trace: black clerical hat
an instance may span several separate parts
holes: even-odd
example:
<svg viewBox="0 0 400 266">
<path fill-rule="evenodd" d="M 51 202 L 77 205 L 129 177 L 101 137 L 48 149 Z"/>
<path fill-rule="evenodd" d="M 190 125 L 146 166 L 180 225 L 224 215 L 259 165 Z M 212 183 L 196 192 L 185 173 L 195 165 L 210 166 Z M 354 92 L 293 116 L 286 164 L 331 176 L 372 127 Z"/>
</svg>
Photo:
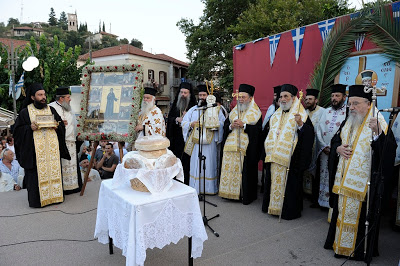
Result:
<svg viewBox="0 0 400 266">
<path fill-rule="evenodd" d="M 187 82 L 182 82 L 179 87 L 179 89 L 183 89 L 181 88 L 187 89 L 191 91 L 192 91 L 192 84 Z"/>
<path fill-rule="evenodd" d="M 155 88 L 149 87 L 145 87 L 144 90 L 144 94 L 149 94 L 153 96 L 155 96 L 157 91 Z"/>
<path fill-rule="evenodd" d="M 200 85 L 198 85 L 197 88 L 199 93 L 202 92 L 206 92 L 208 94 L 207 86 L 202 84 Z"/>
<path fill-rule="evenodd" d="M 249 94 L 250 96 L 254 96 L 255 88 L 254 86 L 247 84 L 240 84 L 239 87 L 239 92 L 245 92 Z"/>
<path fill-rule="evenodd" d="M 40 83 L 35 83 L 31 84 L 28 88 L 30 97 L 31 96 L 35 96 L 35 93 L 40 90 L 44 90 L 43 85 Z"/>
<path fill-rule="evenodd" d="M 335 84 L 331 86 L 331 93 L 341 93 L 346 94 L 346 89 L 347 85 L 343 84 Z"/>
<path fill-rule="evenodd" d="M 65 95 L 71 94 L 70 93 L 69 87 L 60 87 L 56 89 L 56 95 L 60 96 Z"/>
<path fill-rule="evenodd" d="M 290 93 L 294 96 L 296 96 L 298 91 L 297 87 L 291 84 L 283 84 L 281 87 L 281 92 L 282 92 L 286 91 Z"/>
<path fill-rule="evenodd" d="M 88 155 L 86 154 L 82 154 L 79 160 L 79 162 L 81 162 L 86 159 L 88 159 Z"/>
<path fill-rule="evenodd" d="M 274 94 L 277 93 L 275 94 L 279 95 L 281 91 L 281 85 L 276 86 L 272 87 L 274 88 Z"/>
<path fill-rule="evenodd" d="M 371 71 L 363 71 L 361 74 L 362 79 L 367 78 L 372 78 L 373 72 Z"/>
<path fill-rule="evenodd" d="M 370 102 L 372 99 L 372 91 L 368 93 L 365 93 L 364 88 L 366 87 L 363 85 L 351 85 L 353 86 L 349 86 L 349 98 L 352 97 L 360 97 L 368 99 Z"/>
<path fill-rule="evenodd" d="M 318 98 L 319 92 L 319 90 L 311 88 L 307 89 L 306 90 L 306 96 L 315 96 L 313 97 Z"/>
</svg>

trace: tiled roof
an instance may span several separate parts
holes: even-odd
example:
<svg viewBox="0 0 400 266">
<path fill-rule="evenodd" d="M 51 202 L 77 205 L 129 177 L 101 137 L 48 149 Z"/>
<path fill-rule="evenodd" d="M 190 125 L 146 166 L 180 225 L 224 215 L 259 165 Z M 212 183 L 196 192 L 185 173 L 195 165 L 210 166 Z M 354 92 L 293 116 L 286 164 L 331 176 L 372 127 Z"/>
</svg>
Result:
<svg viewBox="0 0 400 266">
<path fill-rule="evenodd" d="M 164 59 L 165 61 L 169 61 L 174 63 L 175 64 L 187 67 L 190 65 L 184 62 L 174 58 L 165 54 L 156 54 L 156 56 L 157 56 Z"/>
<path fill-rule="evenodd" d="M 99 34 L 111 36 L 114 37 L 118 37 L 118 36 L 113 34 L 102 31 L 98 33 L 101 33 Z"/>
<path fill-rule="evenodd" d="M 145 57 L 159 60 L 171 62 L 187 67 L 190 66 L 186 63 L 178 60 L 172 57 L 168 56 L 164 54 L 159 54 L 155 55 L 151 53 L 142 50 L 138 48 L 128 44 L 124 44 L 126 45 L 120 45 L 102 49 L 97 51 L 92 52 L 92 58 L 97 58 L 116 55 L 129 54 Z M 89 53 L 79 56 L 80 61 L 81 60 L 87 60 L 89 57 Z"/>
<path fill-rule="evenodd" d="M 14 27 L 13 30 L 29 30 L 34 31 L 32 30 L 37 31 L 45 31 L 42 29 L 38 28 L 34 28 L 26 26 L 22 26 L 24 27 Z"/>
<path fill-rule="evenodd" d="M 12 39 L 6 38 L 0 38 L 0 43 L 2 43 L 8 46 L 9 48 L 12 40 L 14 47 L 14 48 L 24 45 L 25 45 L 30 42 L 29 41 L 21 40 Z"/>
</svg>

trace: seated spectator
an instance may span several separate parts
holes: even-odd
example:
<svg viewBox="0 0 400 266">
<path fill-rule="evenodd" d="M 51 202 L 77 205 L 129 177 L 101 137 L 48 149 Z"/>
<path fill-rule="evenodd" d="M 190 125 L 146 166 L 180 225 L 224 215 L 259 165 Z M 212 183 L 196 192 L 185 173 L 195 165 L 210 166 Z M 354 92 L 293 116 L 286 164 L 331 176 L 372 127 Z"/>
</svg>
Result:
<svg viewBox="0 0 400 266">
<path fill-rule="evenodd" d="M 0 172 L 0 192 L 6 192 L 16 190 L 18 191 L 22 188 L 17 184 L 16 184 L 13 178 L 9 174 Z"/>
<path fill-rule="evenodd" d="M 82 154 L 80 158 L 80 166 L 81 172 L 82 182 L 84 182 L 84 178 L 85 174 L 87 171 L 89 166 L 89 162 L 88 155 L 84 154 Z M 90 169 L 90 172 L 88 177 L 88 181 L 96 181 L 101 179 L 98 171 L 94 169 Z"/>
<path fill-rule="evenodd" d="M 0 157 L 2 159 L 0 162 L 0 171 L 4 173 L 9 174 L 20 187 L 25 187 L 23 186 L 24 174 L 24 169 L 19 165 L 18 161 L 14 160 L 14 156 L 15 156 L 14 152 L 8 148 L 6 148 L 1 152 Z"/>
<path fill-rule="evenodd" d="M 125 147 L 125 142 L 123 141 L 119 143 L 121 144 L 123 148 L 123 156 L 125 156 L 128 152 L 126 148 Z M 119 163 L 121 163 L 120 160 L 119 147 L 115 149 L 114 148 L 114 152 L 117 157 L 118 157 L 119 161 Z M 117 143 L 118 145 L 118 142 L 116 142 Z"/>
<path fill-rule="evenodd" d="M 82 143 L 81 147 L 80 145 L 80 150 L 78 154 L 78 158 L 80 159 L 82 155 L 85 155 L 83 154 L 87 155 L 87 158 L 90 162 L 91 157 L 90 153 L 88 151 L 88 145 L 87 147 L 85 143 Z"/>
<path fill-rule="evenodd" d="M 105 152 L 103 156 L 99 162 L 97 163 L 97 167 L 95 168 L 99 169 L 99 174 L 100 172 L 101 179 L 106 179 L 113 178 L 114 173 L 119 161 L 117 156 L 114 154 L 113 145 L 114 144 L 108 143 L 105 146 Z"/>
<path fill-rule="evenodd" d="M 7 138 L 6 148 L 10 149 L 14 154 L 14 159 L 16 159 L 15 152 L 14 144 L 14 140 L 13 137 L 9 136 Z"/>
<path fill-rule="evenodd" d="M 1 139 L 1 143 L 3 147 L 3 149 L 6 148 L 7 140 L 8 139 L 4 136 L 2 136 Z"/>
</svg>

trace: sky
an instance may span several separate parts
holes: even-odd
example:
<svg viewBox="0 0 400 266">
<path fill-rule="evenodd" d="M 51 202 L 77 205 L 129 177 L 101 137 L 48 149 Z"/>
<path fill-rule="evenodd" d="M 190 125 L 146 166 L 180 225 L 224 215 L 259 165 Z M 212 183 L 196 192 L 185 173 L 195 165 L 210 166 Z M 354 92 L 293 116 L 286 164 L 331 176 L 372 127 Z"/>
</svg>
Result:
<svg viewBox="0 0 400 266">
<path fill-rule="evenodd" d="M 185 37 L 175 24 L 182 18 L 187 18 L 192 19 L 196 25 L 203 12 L 204 4 L 199 0 L 111 0 L 38 0 L 34 1 L 30 0 L 0 0 L 0 22 L 7 24 L 9 17 L 18 18 L 22 23 L 37 22 L 47 22 L 49 18 L 50 8 L 53 7 L 58 19 L 61 12 L 72 13 L 77 13 L 78 23 L 87 23 L 90 31 L 94 32 L 98 31 L 100 20 L 102 25 L 104 20 L 106 31 L 118 35 L 120 39 L 126 38 L 130 41 L 133 37 L 139 40 L 143 43 L 143 49 L 148 52 L 154 53 L 164 53 L 177 59 L 187 62 L 186 53 Z M 361 5 L 361 0 L 349 0 L 350 6 L 359 8 Z M 371 2 L 371 0 L 364 0 L 364 2 Z"/>
<path fill-rule="evenodd" d="M 144 50 L 153 53 L 164 53 L 177 59 L 187 62 L 186 53 L 185 37 L 175 24 L 182 18 L 190 18 L 197 24 L 202 14 L 204 6 L 200 0 L 113 0 L 38 0 L 34 1 L 30 0 L 0 0 L 0 22 L 7 24 L 9 17 L 18 18 L 22 23 L 37 22 L 47 22 L 49 18 L 50 8 L 53 7 L 58 19 L 62 10 L 66 13 L 77 13 L 78 24 L 87 22 L 89 31 L 98 32 L 99 24 L 100 20 L 102 25 L 104 20 L 106 32 L 110 32 L 110 23 L 111 25 L 111 33 L 118 35 L 120 39 L 127 38 L 130 42 L 134 37 L 142 42 Z M 22 21 L 21 18 L 21 6 L 22 8 Z"/>
</svg>

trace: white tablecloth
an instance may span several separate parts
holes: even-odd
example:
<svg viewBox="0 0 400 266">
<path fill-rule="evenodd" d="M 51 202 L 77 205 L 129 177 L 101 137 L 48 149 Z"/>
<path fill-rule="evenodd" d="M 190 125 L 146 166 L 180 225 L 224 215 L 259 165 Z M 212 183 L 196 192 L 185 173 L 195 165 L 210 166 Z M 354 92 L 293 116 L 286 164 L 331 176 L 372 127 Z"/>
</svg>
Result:
<svg viewBox="0 0 400 266">
<path fill-rule="evenodd" d="M 96 224 L 94 237 L 101 243 L 106 244 L 109 242 L 109 235 L 113 240 L 114 245 L 122 250 L 122 254 L 126 257 L 126 265 L 143 265 L 146 258 L 146 249 L 156 247 L 161 249 L 172 242 L 176 244 L 183 236 L 192 237 L 192 257 L 196 258 L 201 256 L 204 241 L 208 239 L 203 222 L 196 191 L 192 188 L 181 183 L 175 181 L 170 190 L 165 193 L 152 195 L 150 192 L 138 192 L 127 186 L 120 187 L 117 189 L 112 189 L 112 179 L 102 182 L 99 194 Z"/>
</svg>

